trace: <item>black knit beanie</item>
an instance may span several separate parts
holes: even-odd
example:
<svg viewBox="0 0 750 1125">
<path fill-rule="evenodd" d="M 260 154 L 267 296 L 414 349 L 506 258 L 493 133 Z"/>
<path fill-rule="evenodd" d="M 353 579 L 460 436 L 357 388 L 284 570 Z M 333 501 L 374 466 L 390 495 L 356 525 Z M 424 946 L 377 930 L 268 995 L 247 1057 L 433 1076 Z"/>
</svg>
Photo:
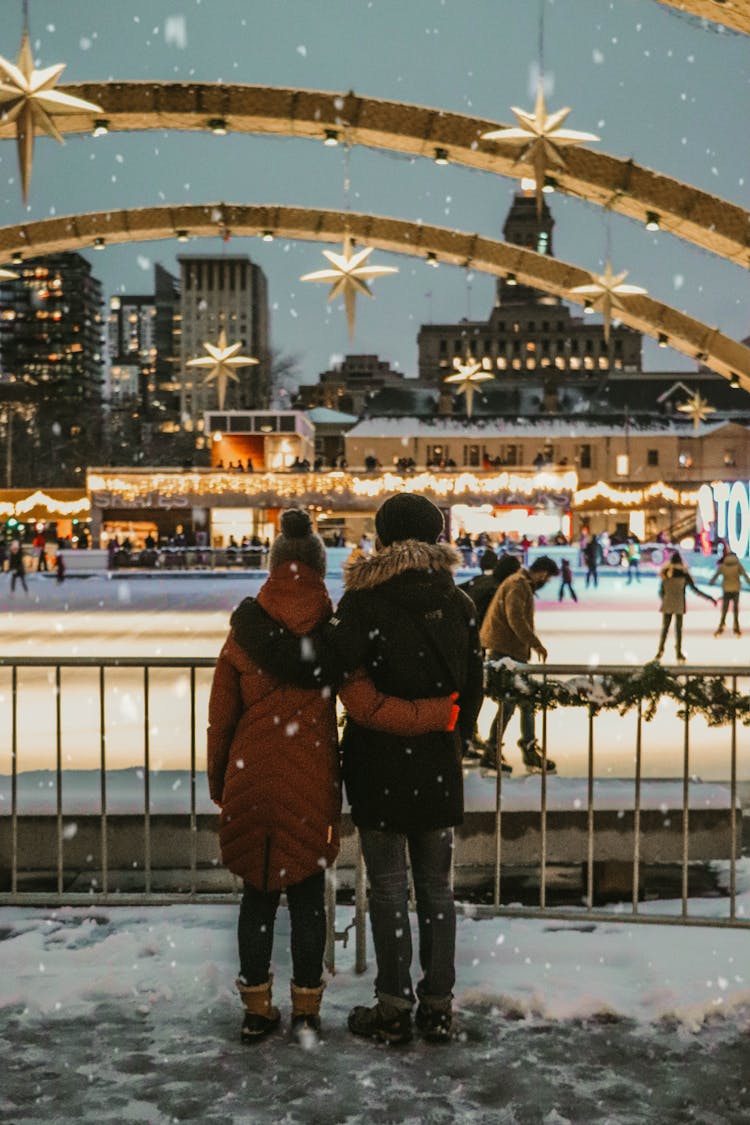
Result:
<svg viewBox="0 0 750 1125">
<path fill-rule="evenodd" d="M 269 570 L 272 571 L 285 563 L 296 562 L 303 563 L 322 576 L 326 575 L 326 556 L 325 547 L 320 537 L 314 533 L 309 515 L 303 509 L 290 509 L 283 512 L 280 519 L 281 532 L 273 542 L 269 557 Z"/>
<path fill-rule="evenodd" d="M 424 496 L 406 493 L 402 493 L 391 497 L 384 502 L 378 510 L 375 517 L 375 527 L 378 538 L 383 546 L 408 539 L 413 539 L 431 544 L 436 543 L 444 528 L 443 516 L 439 509 Z"/>
</svg>

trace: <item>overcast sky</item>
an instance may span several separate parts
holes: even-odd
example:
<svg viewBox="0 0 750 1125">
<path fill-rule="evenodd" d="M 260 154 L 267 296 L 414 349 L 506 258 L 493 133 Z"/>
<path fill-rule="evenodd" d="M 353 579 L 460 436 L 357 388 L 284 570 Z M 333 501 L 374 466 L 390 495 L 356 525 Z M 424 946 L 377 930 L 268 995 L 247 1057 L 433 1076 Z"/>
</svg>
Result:
<svg viewBox="0 0 750 1125">
<path fill-rule="evenodd" d="M 511 123 L 510 105 L 533 108 L 541 0 L 96 0 L 29 0 L 32 43 L 41 66 L 66 62 L 63 83 L 112 79 L 236 82 L 347 91 L 463 112 Z M 747 207 L 750 178 L 750 55 L 748 39 L 686 16 L 652 0 L 546 0 L 544 22 L 548 108 L 572 107 L 568 125 L 600 134 L 598 149 L 666 173 Z M 185 202 L 283 203 L 336 208 L 343 205 L 344 153 L 308 140 L 150 132 L 69 138 L 64 149 L 46 137 L 37 141 L 29 210 L 21 204 L 14 143 L 0 144 L 0 193 L 4 223 L 91 210 Z M 324 265 L 318 244 L 234 239 L 226 246 L 218 239 L 191 242 L 190 251 L 249 253 L 268 274 L 274 347 L 300 356 L 303 377 L 309 382 L 345 351 L 377 353 L 409 374 L 416 374 L 416 335 L 421 322 L 487 316 L 492 305 L 494 280 L 446 266 L 432 271 L 421 261 L 375 251 L 373 261 L 399 266 L 399 275 L 374 282 L 375 301 L 360 300 L 355 341 L 349 344 L 343 310 L 326 304 L 326 288 L 298 283 L 299 275 Z M 741 339 L 750 333 L 748 273 L 663 233 L 649 234 L 640 224 L 557 194 L 549 198 L 555 220 L 555 256 L 592 270 L 602 267 L 609 232 L 613 265 L 658 298 Z M 498 237 L 517 181 L 356 148 L 351 153 L 352 209 L 439 224 Z M 176 268 L 176 253 L 187 249 L 172 242 L 134 244 L 90 255 L 107 292 L 150 292 L 153 261 Z M 3 0 L 0 54 L 15 60 L 20 39 L 21 0 Z M 681 354 L 646 344 L 646 366 L 678 369 L 690 364 Z"/>
</svg>

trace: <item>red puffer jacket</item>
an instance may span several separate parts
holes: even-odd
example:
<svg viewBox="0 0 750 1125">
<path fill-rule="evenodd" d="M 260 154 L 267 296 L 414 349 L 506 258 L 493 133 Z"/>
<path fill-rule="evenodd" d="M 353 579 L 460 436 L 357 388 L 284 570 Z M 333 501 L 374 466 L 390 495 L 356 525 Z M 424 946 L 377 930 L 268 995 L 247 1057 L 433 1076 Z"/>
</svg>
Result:
<svg viewBox="0 0 750 1125">
<path fill-rule="evenodd" d="M 231 632 L 218 657 L 209 704 L 208 775 L 211 798 L 221 806 L 220 839 L 223 863 L 234 873 L 260 890 L 276 890 L 297 883 L 332 863 L 338 852 L 341 797 L 334 693 L 328 688 L 305 689 L 288 684 L 261 670 Z M 407 734 L 446 729 L 455 717 L 450 696 L 408 701 L 382 695 L 365 676 L 357 675 L 341 694 L 348 711 L 364 724 Z M 269 615 L 299 637 L 311 632 L 331 615 L 332 607 L 322 578 L 302 563 L 286 563 L 274 571 L 258 593 L 258 602 Z"/>
</svg>

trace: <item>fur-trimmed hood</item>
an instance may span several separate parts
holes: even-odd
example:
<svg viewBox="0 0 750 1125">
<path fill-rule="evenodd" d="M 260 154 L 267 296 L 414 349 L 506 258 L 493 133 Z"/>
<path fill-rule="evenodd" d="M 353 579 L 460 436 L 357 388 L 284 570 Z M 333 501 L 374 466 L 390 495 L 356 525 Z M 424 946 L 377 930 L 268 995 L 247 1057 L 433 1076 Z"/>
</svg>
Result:
<svg viewBox="0 0 750 1125">
<path fill-rule="evenodd" d="M 389 546 L 381 548 L 371 555 L 353 559 L 343 565 L 344 586 L 347 591 L 372 589 L 407 571 L 423 571 L 441 573 L 450 576 L 462 560 L 458 551 L 448 543 L 429 544 L 421 541 L 411 539 L 396 542 Z"/>
</svg>

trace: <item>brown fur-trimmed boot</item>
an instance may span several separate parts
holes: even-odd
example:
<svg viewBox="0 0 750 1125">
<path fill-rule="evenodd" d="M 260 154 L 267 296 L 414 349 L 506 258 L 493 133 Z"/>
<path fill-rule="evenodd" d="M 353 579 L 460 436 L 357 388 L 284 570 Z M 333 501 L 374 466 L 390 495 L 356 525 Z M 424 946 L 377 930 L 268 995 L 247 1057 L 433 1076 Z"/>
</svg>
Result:
<svg viewBox="0 0 750 1125">
<path fill-rule="evenodd" d="M 273 977 L 269 975 L 269 980 L 263 984 L 255 986 L 246 986 L 239 978 L 236 983 L 246 1011 L 241 1033 L 242 1042 L 254 1042 L 264 1037 L 276 1028 L 280 1021 L 280 1012 L 272 1003 L 272 987 Z"/>
<path fill-rule="evenodd" d="M 321 983 L 317 988 L 301 988 L 291 982 L 292 1018 L 292 1034 L 295 1040 L 303 1046 L 312 1046 L 317 1042 L 321 1027 L 320 1014 L 320 1007 L 325 984 Z"/>
</svg>

